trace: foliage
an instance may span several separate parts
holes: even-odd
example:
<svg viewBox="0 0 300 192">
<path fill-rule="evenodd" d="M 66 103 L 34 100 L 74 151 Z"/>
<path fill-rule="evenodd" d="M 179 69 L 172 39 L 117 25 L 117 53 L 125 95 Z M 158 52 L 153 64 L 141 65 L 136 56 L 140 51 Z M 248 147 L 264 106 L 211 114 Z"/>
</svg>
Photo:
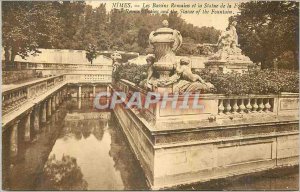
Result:
<svg viewBox="0 0 300 192">
<path fill-rule="evenodd" d="M 246 73 L 242 74 L 234 72 L 225 74 L 221 72 L 213 73 L 210 72 L 206 69 L 202 69 L 202 70 L 195 72 L 202 77 L 202 79 L 213 84 L 216 88 L 216 93 L 220 94 L 233 95 L 258 94 L 276 94 L 282 92 L 288 92 L 299 93 L 299 75 L 297 72 L 289 70 L 278 70 L 266 69 L 262 70 L 254 69 Z M 128 64 L 120 66 L 114 74 L 113 73 L 115 81 L 122 79 L 128 80 L 138 85 L 146 78 L 147 70 L 147 65 L 142 65 Z"/>
<path fill-rule="evenodd" d="M 239 42 L 243 51 L 255 62 L 261 62 L 263 68 L 274 67 L 274 62 L 278 62 L 278 68 L 298 69 L 298 44 L 299 30 L 298 32 L 299 24 L 299 2 L 295 1 L 252 1 L 250 2 L 241 3 L 240 8 L 240 14 L 234 17 L 230 18 L 230 20 L 237 20 L 238 23 L 237 28 L 237 32 L 239 35 Z M 282 63 L 286 63 L 287 60 L 279 57 L 287 52 L 291 52 L 293 56 L 293 60 L 289 60 L 289 65 L 279 65 Z"/>
<path fill-rule="evenodd" d="M 14 61 L 16 54 L 24 58 L 28 56 L 28 54 L 34 54 L 39 52 L 37 49 L 38 47 L 45 46 L 51 47 L 51 45 L 55 44 L 60 28 L 60 21 L 58 18 L 58 13 L 51 2 L 44 2 L 14 1 L 10 2 L 6 1 L 2 3 L 2 18 L 3 24 L 2 28 L 3 32 L 3 45 L 5 52 L 5 60 L 8 64 Z"/>
<path fill-rule="evenodd" d="M 242 74 L 234 72 L 225 74 L 221 72 L 215 73 L 210 73 L 208 70 L 204 69 L 198 72 L 197 72 L 205 81 L 210 82 L 216 87 L 217 91 L 216 93 L 230 95 L 261 94 L 276 94 L 282 92 L 288 92 L 299 93 L 299 75 L 297 72 L 289 70 L 275 70 L 267 69 L 261 70 L 253 69 L 246 73 Z"/>
<path fill-rule="evenodd" d="M 113 77 L 115 81 L 119 81 L 121 79 L 125 79 L 130 81 L 136 84 L 139 84 L 142 80 L 146 79 L 147 75 L 147 70 L 148 66 L 146 65 L 127 64 L 123 64 L 123 65 L 118 66 L 117 70 L 113 73 Z"/>
</svg>

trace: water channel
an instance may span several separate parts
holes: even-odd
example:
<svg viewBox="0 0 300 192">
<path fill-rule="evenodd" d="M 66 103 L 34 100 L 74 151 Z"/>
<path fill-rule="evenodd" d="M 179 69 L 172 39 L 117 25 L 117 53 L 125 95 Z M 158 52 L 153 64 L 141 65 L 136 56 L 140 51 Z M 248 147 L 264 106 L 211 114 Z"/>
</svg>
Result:
<svg viewBox="0 0 300 192">
<path fill-rule="evenodd" d="M 16 186 L 14 189 L 57 190 L 146 190 L 148 189 L 143 172 L 114 116 L 111 111 L 94 111 L 92 107 L 93 103 L 92 99 L 70 99 L 62 105 L 52 118 L 43 128 L 40 134 L 36 137 L 35 141 L 28 146 L 24 146 L 22 158 L 13 165 L 4 166 L 4 185 L 6 189 L 12 189 L 8 186 Z M 298 166 L 270 172 L 266 172 L 248 176 L 242 176 L 221 180 L 186 186 L 180 186 L 173 189 L 177 190 L 253 190 L 297 190 L 299 177 L 298 172 Z"/>
</svg>

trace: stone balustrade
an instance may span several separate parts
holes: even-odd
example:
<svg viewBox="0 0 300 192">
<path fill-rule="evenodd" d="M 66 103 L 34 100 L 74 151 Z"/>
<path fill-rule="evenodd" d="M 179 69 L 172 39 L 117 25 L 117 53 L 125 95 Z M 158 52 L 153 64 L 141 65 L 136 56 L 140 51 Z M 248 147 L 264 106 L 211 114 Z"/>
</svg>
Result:
<svg viewBox="0 0 300 192">
<path fill-rule="evenodd" d="M 191 121 L 215 119 L 243 119 L 261 116 L 285 116 L 286 114 L 289 116 L 296 117 L 298 113 L 298 105 L 299 101 L 297 93 L 283 93 L 279 94 L 259 95 L 231 95 L 229 96 L 221 94 L 201 94 L 198 100 L 204 107 L 204 109 L 194 110 L 196 109 L 178 109 L 160 108 L 159 103 L 154 109 L 152 108 L 144 109 L 148 117 L 153 116 L 149 119 L 155 119 L 156 122 L 161 121 L 169 121 L 170 119 L 178 121 Z M 126 80 L 121 80 L 116 87 L 117 90 L 125 92 L 126 94 L 130 94 L 130 92 L 140 92 L 142 99 L 147 95 L 147 92 L 133 83 Z M 177 106 L 184 101 L 184 96 L 179 96 Z M 190 100 L 192 103 L 193 96 L 192 94 Z"/>
<path fill-rule="evenodd" d="M 237 113 L 241 114 L 248 113 L 265 113 L 274 112 L 274 96 L 270 96 L 246 95 L 248 96 L 243 96 L 230 98 L 230 97 L 218 99 L 218 114 L 221 115 L 237 114 Z"/>
<path fill-rule="evenodd" d="M 3 87 L 2 98 L 2 114 L 4 115 L 19 108 L 20 107 L 27 101 L 37 97 L 42 94 L 49 90 L 58 85 L 60 85 L 65 82 L 65 78 L 64 74 L 59 76 L 51 77 L 37 80 L 30 82 L 16 85 L 12 86 L 5 86 Z"/>
<path fill-rule="evenodd" d="M 71 83 L 111 83 L 112 81 L 112 77 L 111 72 L 109 73 L 104 73 L 98 74 L 100 73 L 94 74 L 81 74 L 77 73 L 68 74 L 67 77 L 67 81 Z"/>
<path fill-rule="evenodd" d="M 100 70 L 98 69 L 105 70 L 110 70 L 112 69 L 112 65 L 102 65 L 96 64 L 98 65 L 84 64 L 70 64 L 52 63 L 53 64 L 45 63 L 20 63 L 21 67 L 19 68 L 25 69 L 44 70 L 73 70 L 79 69 L 82 70 Z"/>
<path fill-rule="evenodd" d="M 111 83 L 112 80 L 111 73 L 105 74 L 89 74 L 85 73 L 83 74 L 77 73 L 72 74 L 64 74 L 40 79 L 25 83 L 14 85 L 4 85 L 2 92 L 2 114 L 5 115 L 20 108 L 22 105 L 28 101 L 38 97 L 48 91 L 58 86 L 65 85 L 71 83 L 71 84 L 84 83 Z"/>
</svg>

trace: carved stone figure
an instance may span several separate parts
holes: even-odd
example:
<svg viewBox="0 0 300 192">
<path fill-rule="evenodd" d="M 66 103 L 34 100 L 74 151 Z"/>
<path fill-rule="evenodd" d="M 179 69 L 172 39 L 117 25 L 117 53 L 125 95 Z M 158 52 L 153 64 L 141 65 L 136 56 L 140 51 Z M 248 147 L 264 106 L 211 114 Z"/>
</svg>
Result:
<svg viewBox="0 0 300 192">
<path fill-rule="evenodd" d="M 179 63 L 176 64 L 175 72 L 176 73 L 169 78 L 170 79 L 164 80 L 160 80 L 159 79 L 158 84 L 162 84 L 163 86 L 167 86 L 173 84 L 173 93 L 197 92 L 209 92 L 213 90 L 214 86 L 210 83 L 204 81 L 199 75 L 195 74 L 192 73 L 189 59 L 185 58 L 182 58 Z"/>
<path fill-rule="evenodd" d="M 226 30 L 222 32 L 218 40 L 217 47 L 218 45 L 218 50 L 213 56 L 208 59 L 211 60 L 219 60 L 234 61 L 238 61 L 251 62 L 250 58 L 244 55 L 243 55 L 241 50 L 238 46 L 238 37 L 235 26 L 237 25 L 236 21 L 233 21 Z"/>
<path fill-rule="evenodd" d="M 153 65 L 155 60 L 155 56 L 153 54 L 149 54 L 146 59 L 148 67 L 147 74 L 147 76 L 146 87 L 151 89 L 153 84 L 155 86 L 156 86 L 156 82 L 159 76 L 159 75 L 155 69 L 154 70 Z"/>
</svg>

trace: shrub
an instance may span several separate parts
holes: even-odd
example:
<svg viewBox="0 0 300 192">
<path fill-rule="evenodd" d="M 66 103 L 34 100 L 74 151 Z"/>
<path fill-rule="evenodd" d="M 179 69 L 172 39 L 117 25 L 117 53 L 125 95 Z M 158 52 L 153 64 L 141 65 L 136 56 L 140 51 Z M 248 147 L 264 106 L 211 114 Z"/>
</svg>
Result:
<svg viewBox="0 0 300 192">
<path fill-rule="evenodd" d="M 235 72 L 224 74 L 220 72 L 216 73 L 210 73 L 208 70 L 204 69 L 196 73 L 200 75 L 205 81 L 210 82 L 216 87 L 217 93 L 229 95 L 233 94 L 237 95 L 250 94 L 276 94 L 282 92 L 288 92 L 299 93 L 299 75 L 296 71 L 284 70 L 275 70 L 269 69 L 259 70 L 255 69 L 243 74 L 240 74 Z"/>
<path fill-rule="evenodd" d="M 113 73 L 113 77 L 115 81 L 119 81 L 121 79 L 125 79 L 130 81 L 136 84 L 138 84 L 143 80 L 147 78 L 147 70 L 148 66 L 146 65 L 127 64 L 123 64 L 119 66 L 118 66 L 116 71 Z"/>
</svg>

